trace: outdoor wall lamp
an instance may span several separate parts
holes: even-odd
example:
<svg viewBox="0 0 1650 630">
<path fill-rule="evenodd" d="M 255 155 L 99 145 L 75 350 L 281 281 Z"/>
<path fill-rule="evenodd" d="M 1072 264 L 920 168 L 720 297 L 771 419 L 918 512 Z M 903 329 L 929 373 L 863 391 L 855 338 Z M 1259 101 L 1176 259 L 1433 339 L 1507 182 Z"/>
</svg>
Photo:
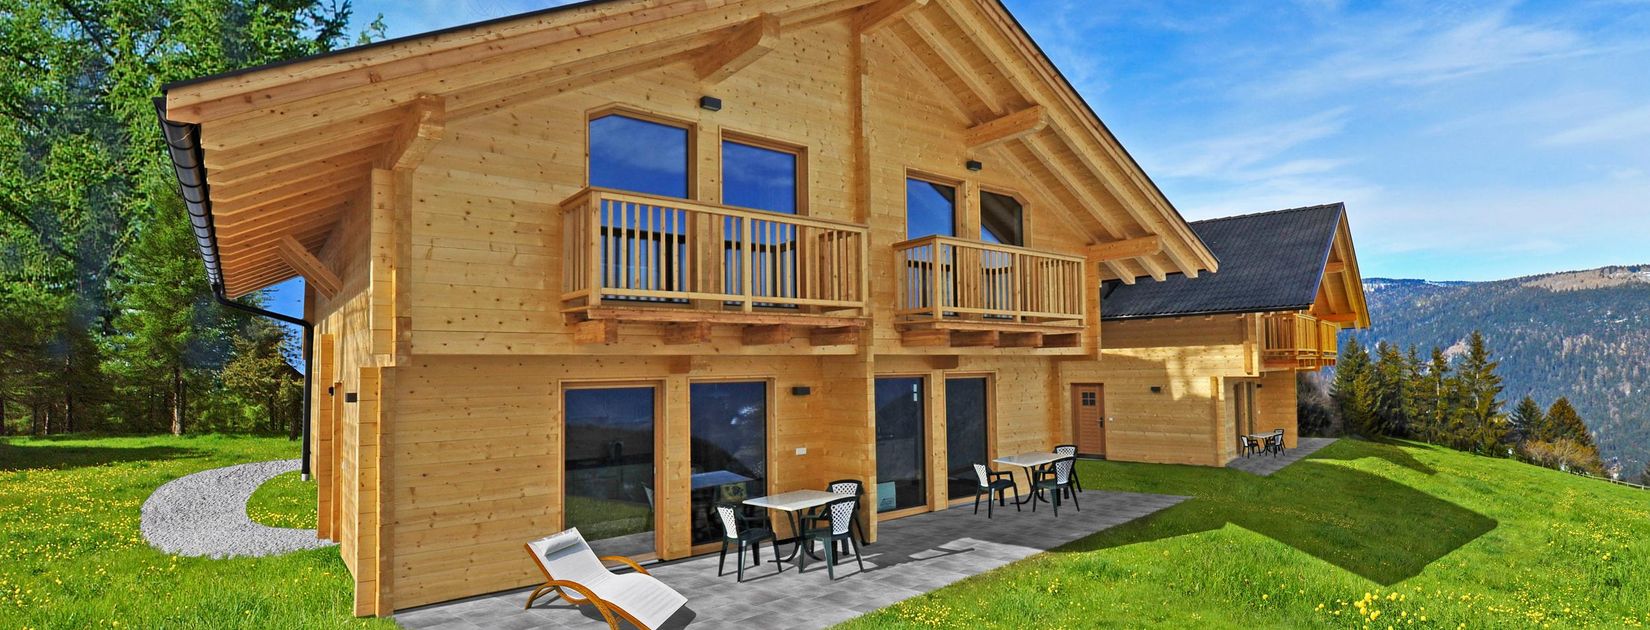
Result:
<svg viewBox="0 0 1650 630">
<path fill-rule="evenodd" d="M 983 171 L 983 163 L 977 160 L 968 160 L 964 163 L 968 171 L 975 172 Z"/>
<path fill-rule="evenodd" d="M 699 100 L 699 107 L 707 111 L 716 112 L 722 110 L 722 99 L 711 96 L 702 96 Z"/>
</svg>

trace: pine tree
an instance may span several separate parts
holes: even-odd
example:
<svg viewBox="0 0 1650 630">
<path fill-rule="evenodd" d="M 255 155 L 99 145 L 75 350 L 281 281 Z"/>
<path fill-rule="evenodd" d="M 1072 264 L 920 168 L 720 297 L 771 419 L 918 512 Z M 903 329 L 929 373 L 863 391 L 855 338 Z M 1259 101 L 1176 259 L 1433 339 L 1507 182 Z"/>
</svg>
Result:
<svg viewBox="0 0 1650 630">
<path fill-rule="evenodd" d="M 1374 377 L 1374 368 L 1368 353 L 1356 340 L 1348 340 L 1337 362 L 1335 379 L 1332 389 L 1332 394 L 1348 429 L 1366 437 L 1380 436 L 1380 422 L 1376 407 L 1376 385 Z"/>
<path fill-rule="evenodd" d="M 1447 444 L 1446 434 L 1449 422 L 1453 415 L 1454 399 L 1454 380 L 1449 360 L 1440 348 L 1434 347 L 1424 372 L 1417 376 L 1418 386 L 1416 390 L 1417 406 L 1420 412 L 1417 418 L 1418 429 L 1416 437 L 1428 442 L 1438 444 Z"/>
<path fill-rule="evenodd" d="M 1570 440 L 1587 447 L 1596 447 L 1594 440 L 1584 421 L 1566 397 L 1560 397 L 1551 406 L 1545 416 L 1543 437 L 1545 441 Z"/>
<path fill-rule="evenodd" d="M 1494 454 L 1506 440 L 1508 429 L 1507 422 L 1502 412 L 1503 402 L 1499 397 L 1502 391 L 1501 378 L 1495 373 L 1499 363 L 1494 361 L 1480 331 L 1474 331 L 1468 341 L 1468 350 L 1457 372 L 1458 393 L 1461 398 L 1454 439 L 1459 449 L 1482 454 Z"/>
<path fill-rule="evenodd" d="M 1542 439 L 1539 432 L 1545 429 L 1546 414 L 1531 396 L 1526 395 L 1520 401 L 1509 418 L 1509 439 L 1515 443 L 1521 443 L 1534 439 Z"/>
<path fill-rule="evenodd" d="M 1372 373 L 1375 386 L 1375 414 L 1378 420 L 1378 429 L 1381 434 L 1396 436 L 1408 436 L 1410 419 L 1406 412 L 1410 386 L 1407 362 L 1396 345 L 1382 342 L 1376 345 L 1376 359 Z"/>
</svg>

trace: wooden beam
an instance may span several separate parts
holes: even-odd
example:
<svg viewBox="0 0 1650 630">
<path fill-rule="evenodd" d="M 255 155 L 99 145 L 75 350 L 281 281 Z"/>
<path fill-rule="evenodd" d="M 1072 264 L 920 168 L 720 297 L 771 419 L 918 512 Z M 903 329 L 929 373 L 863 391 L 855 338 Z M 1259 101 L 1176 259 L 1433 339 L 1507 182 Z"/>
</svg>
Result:
<svg viewBox="0 0 1650 630">
<path fill-rule="evenodd" d="M 727 38 L 709 47 L 695 64 L 696 74 L 705 85 L 715 85 L 730 77 L 763 57 L 774 48 L 781 33 L 779 18 L 771 13 L 764 13 L 757 18 L 735 28 Z"/>
<path fill-rule="evenodd" d="M 792 335 L 793 330 L 790 325 L 782 324 L 774 324 L 772 325 L 757 325 L 745 327 L 742 332 L 742 343 L 747 346 L 754 345 L 772 345 L 788 343 Z"/>
<path fill-rule="evenodd" d="M 997 347 L 1004 348 L 1033 348 L 1040 347 L 1043 343 L 1044 333 L 1036 332 L 1003 332 L 999 334 Z"/>
<path fill-rule="evenodd" d="M 940 347 L 950 345 L 950 331 L 939 329 L 912 329 L 901 332 L 902 345 L 916 347 Z"/>
<path fill-rule="evenodd" d="M 856 10 L 853 20 L 855 32 L 863 34 L 875 31 L 902 19 L 909 13 L 927 5 L 930 0 L 882 0 L 875 3 L 861 7 Z"/>
<path fill-rule="evenodd" d="M 1353 323 L 1358 320 L 1358 315 L 1354 312 L 1349 312 L 1345 313 L 1335 313 L 1318 316 L 1319 320 L 1344 324 Z"/>
<path fill-rule="evenodd" d="M 971 127 L 965 134 L 965 144 L 972 150 L 978 150 L 1038 133 L 1049 125 L 1046 109 L 1039 105 L 1029 107 Z"/>
<path fill-rule="evenodd" d="M 997 92 L 984 82 L 984 78 L 969 66 L 965 56 L 952 45 L 938 27 L 922 12 L 915 12 L 908 15 L 905 23 L 936 55 L 983 104 L 994 114 L 1003 111 L 1002 100 Z M 943 7 L 946 2 L 938 2 L 937 5 Z"/>
<path fill-rule="evenodd" d="M 410 171 L 417 167 L 444 135 L 445 121 L 445 100 L 441 97 L 429 94 L 419 94 L 407 109 L 406 119 L 397 130 L 379 164 L 379 168 L 400 171 Z"/>
<path fill-rule="evenodd" d="M 1325 270 L 1325 274 L 1340 273 L 1346 271 L 1346 263 L 1342 261 L 1331 261 L 1326 264 Z"/>
<path fill-rule="evenodd" d="M 950 344 L 955 347 L 983 347 L 996 346 L 999 339 L 999 331 L 975 331 L 951 330 Z"/>
<path fill-rule="evenodd" d="M 712 324 L 708 321 L 669 323 L 663 325 L 663 342 L 667 345 L 679 345 L 703 343 L 711 342 L 712 335 Z"/>
<path fill-rule="evenodd" d="M 839 327 L 835 328 L 818 328 L 810 331 L 810 343 L 815 346 L 845 345 L 858 343 L 860 336 L 860 328 L 854 327 Z"/>
<path fill-rule="evenodd" d="M 341 288 L 341 281 L 331 270 L 291 235 L 286 235 L 277 244 L 279 255 L 292 269 L 304 277 L 305 281 L 318 292 L 328 298 L 335 296 Z"/>
<path fill-rule="evenodd" d="M 572 324 L 574 343 L 579 344 L 615 344 L 618 340 L 619 325 L 617 321 L 600 319 L 579 322 Z"/>
<path fill-rule="evenodd" d="M 1074 348 L 1082 346 L 1081 334 L 1077 333 L 1070 333 L 1066 334 L 1045 334 L 1043 338 L 1042 348 Z"/>
<path fill-rule="evenodd" d="M 1155 255 L 1162 251 L 1162 240 L 1160 236 L 1154 234 L 1141 237 L 1098 244 L 1088 246 L 1086 252 L 1087 258 L 1092 262 L 1100 262 L 1130 258 L 1139 258 Z"/>
</svg>

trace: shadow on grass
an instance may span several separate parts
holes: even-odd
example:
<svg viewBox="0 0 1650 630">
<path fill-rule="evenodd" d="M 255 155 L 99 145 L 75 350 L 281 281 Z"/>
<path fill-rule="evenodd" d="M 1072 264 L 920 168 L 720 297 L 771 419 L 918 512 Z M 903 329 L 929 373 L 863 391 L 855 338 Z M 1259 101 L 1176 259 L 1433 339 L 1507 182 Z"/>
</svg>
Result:
<svg viewBox="0 0 1650 630">
<path fill-rule="evenodd" d="M 1217 530 L 1231 524 L 1256 532 L 1370 580 L 1388 586 L 1418 575 L 1425 567 L 1487 533 L 1499 524 L 1493 519 L 1395 481 L 1344 466 L 1319 463 L 1312 460 L 1353 460 L 1374 457 L 1429 474 L 1437 472 L 1390 444 L 1343 441 L 1267 479 L 1225 469 L 1094 462 L 1083 474 L 1085 483 L 1095 488 L 1187 495 L 1194 498 L 1161 513 L 1075 542 L 1059 551 L 1093 551 Z M 1150 488 L 1130 487 L 1154 470 L 1159 472 L 1149 480 Z"/>
<path fill-rule="evenodd" d="M 61 470 L 105 465 L 124 462 L 169 460 L 207 456 L 207 452 L 192 448 L 168 446 L 115 447 L 56 444 L 50 439 L 35 438 L 25 445 L 10 441 L 0 441 L 0 472 L 11 472 L 28 469 L 46 469 Z"/>
</svg>

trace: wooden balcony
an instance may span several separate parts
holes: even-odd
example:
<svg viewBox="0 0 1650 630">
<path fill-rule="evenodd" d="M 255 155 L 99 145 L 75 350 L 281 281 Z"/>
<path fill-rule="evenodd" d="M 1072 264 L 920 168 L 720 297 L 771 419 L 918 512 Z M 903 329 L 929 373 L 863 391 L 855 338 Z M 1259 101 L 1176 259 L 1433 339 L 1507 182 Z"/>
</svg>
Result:
<svg viewBox="0 0 1650 630">
<path fill-rule="evenodd" d="M 585 327 L 575 335 L 586 343 L 613 342 L 617 320 L 678 325 L 665 340 L 686 343 L 709 341 L 710 324 L 745 325 L 747 343 L 787 343 L 791 326 L 809 328 L 817 346 L 853 343 L 865 321 L 868 231 L 865 226 L 591 187 L 563 202 L 563 309 L 572 323 Z"/>
<path fill-rule="evenodd" d="M 1084 258 L 1080 257 L 942 236 L 930 236 L 895 244 L 898 305 L 894 314 L 907 346 L 1081 347 L 1081 334 L 1090 305 L 1086 303 Z"/>
<path fill-rule="evenodd" d="M 1263 363 L 1267 369 L 1300 369 L 1313 370 L 1334 365 L 1338 356 L 1338 343 L 1339 325 L 1333 322 L 1323 321 L 1305 313 L 1267 315 L 1263 320 Z"/>
</svg>

